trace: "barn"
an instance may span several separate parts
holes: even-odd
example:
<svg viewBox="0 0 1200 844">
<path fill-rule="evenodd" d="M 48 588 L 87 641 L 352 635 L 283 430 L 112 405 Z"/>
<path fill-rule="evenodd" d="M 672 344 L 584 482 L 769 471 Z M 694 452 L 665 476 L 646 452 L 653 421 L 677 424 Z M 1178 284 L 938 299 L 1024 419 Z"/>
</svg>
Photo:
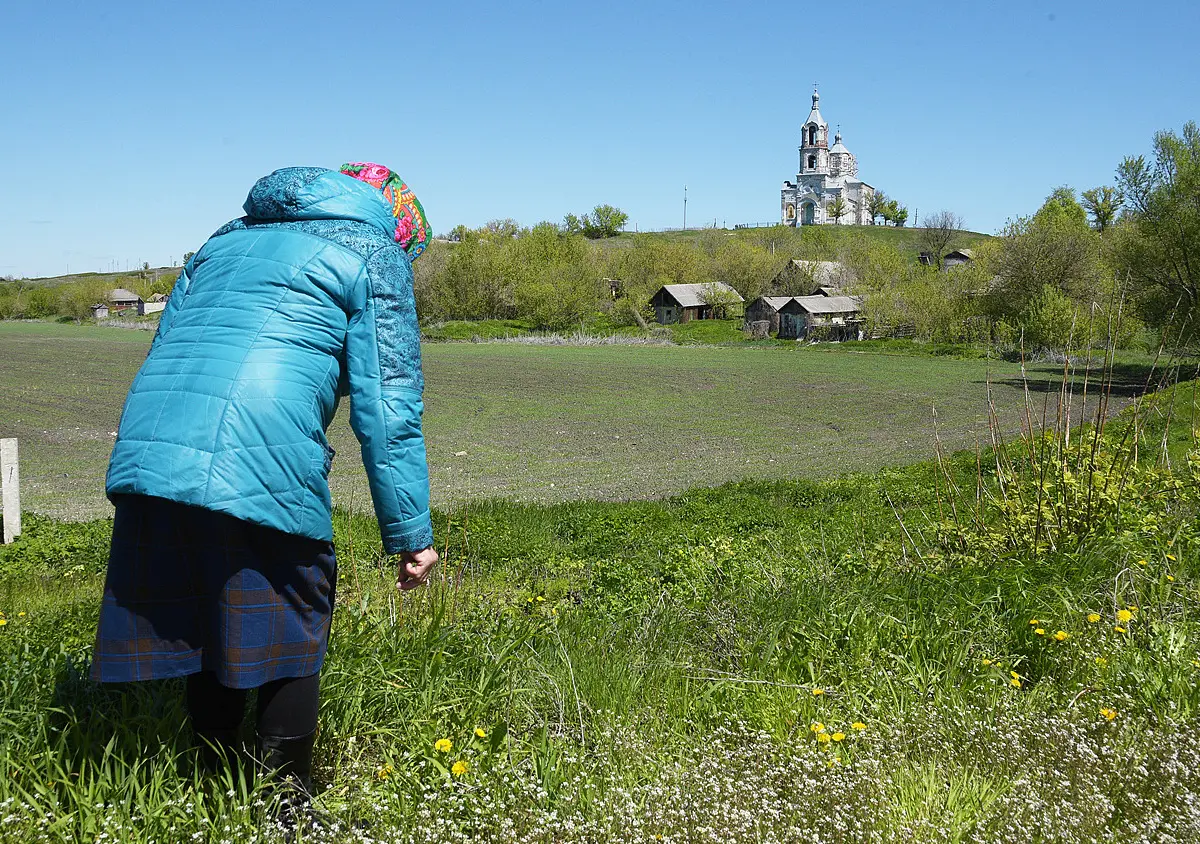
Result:
<svg viewBox="0 0 1200 844">
<path fill-rule="evenodd" d="M 793 298 L 780 309 L 779 339 L 833 340 L 837 341 L 862 339 L 864 323 L 861 308 L 861 298 L 849 296 L 830 296 L 814 295 Z"/>
<path fill-rule="evenodd" d="M 755 299 L 745 310 L 745 321 L 747 329 L 752 322 L 765 321 L 770 322 L 769 333 L 774 334 L 779 331 L 780 324 L 779 311 L 794 297 L 788 296 L 765 296 Z"/>
<path fill-rule="evenodd" d="M 106 319 L 109 315 L 109 308 L 107 304 L 101 303 L 96 303 L 90 306 L 90 310 L 93 318 L 100 319 Z"/>
<path fill-rule="evenodd" d="M 740 311 L 744 300 L 733 288 L 721 281 L 701 284 L 683 284 L 665 285 L 656 292 L 651 300 L 657 322 L 661 324 L 680 323 L 692 321 L 727 317 L 734 311 Z"/>
</svg>

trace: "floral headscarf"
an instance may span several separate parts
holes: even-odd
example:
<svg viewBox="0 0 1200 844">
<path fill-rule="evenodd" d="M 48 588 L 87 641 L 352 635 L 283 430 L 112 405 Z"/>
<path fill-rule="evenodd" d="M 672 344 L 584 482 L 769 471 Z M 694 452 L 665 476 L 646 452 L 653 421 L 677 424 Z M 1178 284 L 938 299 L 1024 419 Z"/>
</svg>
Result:
<svg viewBox="0 0 1200 844">
<path fill-rule="evenodd" d="M 415 260 L 423 252 L 430 237 L 430 231 L 422 205 L 413 193 L 398 175 L 385 166 L 373 163 L 361 162 L 343 164 L 338 171 L 380 189 L 397 222 L 394 238 L 408 254 L 411 260 Z"/>
</svg>

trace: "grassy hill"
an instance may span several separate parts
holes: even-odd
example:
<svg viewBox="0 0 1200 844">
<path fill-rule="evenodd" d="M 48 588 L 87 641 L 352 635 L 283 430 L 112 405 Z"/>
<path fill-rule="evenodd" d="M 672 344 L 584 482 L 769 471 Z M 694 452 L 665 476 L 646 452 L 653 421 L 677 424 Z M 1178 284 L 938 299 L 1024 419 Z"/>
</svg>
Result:
<svg viewBox="0 0 1200 844">
<path fill-rule="evenodd" d="M 761 245 L 775 244 L 776 252 L 791 252 L 799 254 L 815 250 L 836 253 L 840 247 L 860 237 L 892 247 L 915 260 L 924 247 L 920 244 L 925 229 L 905 227 L 841 225 L 804 227 L 797 229 L 781 226 L 729 230 L 708 228 L 644 233 L 625 232 L 614 238 L 598 243 L 607 248 L 629 247 L 637 237 L 656 238 L 671 242 L 702 244 L 711 238 L 737 238 Z M 972 248 L 993 237 L 984 233 L 965 231 L 958 233 L 952 244 L 952 248 Z"/>
</svg>

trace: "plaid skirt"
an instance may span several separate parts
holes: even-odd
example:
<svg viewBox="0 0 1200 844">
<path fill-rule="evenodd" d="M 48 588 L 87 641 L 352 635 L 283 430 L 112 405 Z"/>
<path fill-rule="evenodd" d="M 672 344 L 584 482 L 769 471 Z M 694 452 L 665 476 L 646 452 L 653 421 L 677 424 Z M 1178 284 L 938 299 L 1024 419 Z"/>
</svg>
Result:
<svg viewBox="0 0 1200 844">
<path fill-rule="evenodd" d="M 308 676 L 320 670 L 326 653 L 335 597 L 336 561 L 332 543 L 293 535 L 200 508 L 145 495 L 118 496 L 110 554 L 90 677 L 101 682 L 122 682 L 176 677 L 212 670 L 221 684 L 233 688 L 253 688 L 275 679 Z"/>
</svg>

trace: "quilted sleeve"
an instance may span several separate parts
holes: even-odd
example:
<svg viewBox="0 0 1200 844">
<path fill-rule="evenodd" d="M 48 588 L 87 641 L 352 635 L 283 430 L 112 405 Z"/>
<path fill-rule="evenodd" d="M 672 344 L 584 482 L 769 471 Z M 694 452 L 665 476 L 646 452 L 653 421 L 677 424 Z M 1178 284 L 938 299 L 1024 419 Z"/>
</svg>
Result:
<svg viewBox="0 0 1200 844">
<path fill-rule="evenodd" d="M 189 261 L 184 267 L 175 283 L 167 304 L 161 315 L 151 347 L 151 352 L 169 330 L 187 294 L 191 279 L 192 261 Z"/>
<path fill-rule="evenodd" d="M 423 409 L 419 331 L 412 287 L 411 263 L 400 247 L 392 245 L 378 250 L 367 260 L 356 307 L 351 312 L 346 347 L 351 424 L 358 438 L 385 549 L 390 554 L 431 547 L 433 538 L 429 506 L 429 478 L 421 420 Z"/>
</svg>

